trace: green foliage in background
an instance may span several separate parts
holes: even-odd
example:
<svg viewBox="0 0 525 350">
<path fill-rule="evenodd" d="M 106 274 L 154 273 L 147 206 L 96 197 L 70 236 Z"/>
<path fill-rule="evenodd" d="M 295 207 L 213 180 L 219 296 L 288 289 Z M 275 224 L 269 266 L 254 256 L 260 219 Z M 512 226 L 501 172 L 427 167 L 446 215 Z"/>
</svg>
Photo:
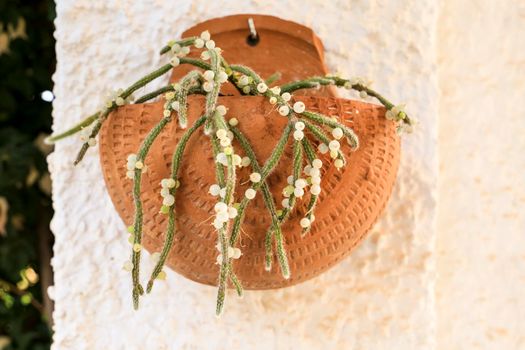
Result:
<svg viewBox="0 0 525 350">
<path fill-rule="evenodd" d="M 41 92 L 52 89 L 51 75 L 54 70 L 55 60 L 53 31 L 54 3 L 46 0 L 24 1 L 0 0 L 0 349 L 48 349 L 50 343 L 49 312 L 47 314 L 41 286 L 43 268 L 49 270 L 49 266 L 41 266 L 43 251 L 51 249 L 46 237 L 51 216 L 50 183 L 44 156 L 50 151 L 42 142 L 44 136 L 50 132 L 51 120 L 51 103 L 42 100 Z"/>
</svg>

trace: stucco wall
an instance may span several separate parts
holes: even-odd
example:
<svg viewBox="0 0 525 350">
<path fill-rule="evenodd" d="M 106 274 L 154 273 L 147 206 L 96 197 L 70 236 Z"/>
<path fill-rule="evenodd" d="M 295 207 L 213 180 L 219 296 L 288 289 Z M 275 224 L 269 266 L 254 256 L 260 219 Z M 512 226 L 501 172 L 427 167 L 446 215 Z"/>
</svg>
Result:
<svg viewBox="0 0 525 350">
<path fill-rule="evenodd" d="M 439 179 L 439 211 L 436 259 L 439 273 L 436 286 L 438 325 L 437 337 L 439 349 L 525 349 L 525 203 L 525 104 L 525 45 L 523 41 L 525 30 L 525 1 L 455 1 L 442 1 L 438 29 L 438 62 L 441 93 L 439 113 L 439 152 L 440 156 Z"/>
<path fill-rule="evenodd" d="M 213 314 L 215 289 L 195 284 L 169 271 L 167 281 L 142 303 L 141 309 L 135 313 L 131 308 L 129 275 L 120 268 L 129 255 L 124 225 L 114 210 L 104 187 L 96 151 L 91 150 L 82 164 L 73 169 L 71 163 L 79 144 L 74 138 L 60 143 L 49 159 L 54 186 L 53 198 L 56 212 L 52 225 L 56 238 L 54 259 L 55 285 L 50 292 L 56 301 L 54 349 L 166 349 L 170 348 L 221 349 L 233 347 L 243 349 L 304 349 L 315 348 L 338 349 L 431 349 L 435 346 L 434 256 L 437 168 L 437 77 L 435 69 L 437 2 L 433 0 L 393 1 L 292 1 L 280 2 L 246 1 L 156 1 L 142 2 L 127 0 L 100 1 L 86 0 L 72 1 L 58 0 L 56 30 L 58 64 L 55 76 L 54 130 L 61 130 L 95 109 L 103 100 L 104 92 L 124 86 L 159 64 L 158 48 L 197 21 L 226 14 L 253 12 L 277 15 L 311 26 L 324 41 L 330 68 L 348 76 L 364 76 L 374 80 L 374 86 L 396 101 L 407 103 L 410 112 L 421 120 L 420 132 L 405 139 L 398 184 L 384 215 L 366 240 L 348 259 L 319 278 L 286 290 L 247 293 L 243 301 L 230 297 L 225 315 L 218 321 Z"/>
</svg>

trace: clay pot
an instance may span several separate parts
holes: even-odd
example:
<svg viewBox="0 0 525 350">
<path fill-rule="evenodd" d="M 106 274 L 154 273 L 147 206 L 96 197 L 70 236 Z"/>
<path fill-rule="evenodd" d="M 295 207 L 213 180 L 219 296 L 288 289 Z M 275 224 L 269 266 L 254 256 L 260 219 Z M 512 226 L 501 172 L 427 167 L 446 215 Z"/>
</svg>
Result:
<svg viewBox="0 0 525 350">
<path fill-rule="evenodd" d="M 364 237 L 384 209 L 395 181 L 400 155 L 400 146 L 394 123 L 384 118 L 385 109 L 377 105 L 336 98 L 330 89 L 315 90 L 315 96 L 296 94 L 295 99 L 305 102 L 307 109 L 338 117 L 343 122 L 354 129 L 360 140 L 360 149 L 351 153 L 345 142 L 344 150 L 349 164 L 339 172 L 334 166 L 322 166 L 322 191 L 315 214 L 316 219 L 307 235 L 302 238 L 299 221 L 304 215 L 309 195 L 300 200 L 283 229 L 292 277 L 286 281 L 282 277 L 276 260 L 270 272 L 264 270 L 264 237 L 271 221 L 259 192 L 247 210 L 240 238 L 241 258 L 234 261 L 234 269 L 245 289 L 264 289 L 285 287 L 311 278 L 323 272 L 345 257 Z M 182 37 L 198 34 L 207 28 L 229 62 L 248 65 L 266 77 L 277 71 L 283 72 L 279 84 L 315 75 L 325 74 L 321 43 L 311 30 L 297 24 L 272 17 L 243 15 L 216 19 L 202 23 L 188 30 Z M 189 140 L 181 166 L 180 179 L 181 185 L 177 193 L 176 206 L 178 231 L 167 265 L 187 278 L 204 284 L 217 285 L 219 266 L 215 264 L 217 235 L 210 223 L 216 198 L 208 194 L 209 185 L 216 183 L 210 139 L 200 131 Z M 132 182 L 125 177 L 127 154 L 136 153 L 147 132 L 162 118 L 163 100 L 158 102 L 124 106 L 113 113 L 102 128 L 100 136 L 100 159 L 107 188 L 115 207 L 127 226 L 133 222 Z M 144 211 L 144 246 L 149 252 L 158 251 L 162 248 L 167 217 L 159 213 L 161 202 L 159 181 L 169 176 L 172 151 L 183 133 L 173 121 L 165 129 L 153 145 L 146 161 L 149 168 L 142 181 L 142 195 Z M 282 132 L 286 122 L 263 97 L 225 96 L 218 101 L 229 109 L 228 115 L 240 119 L 239 128 L 250 141 L 261 165 L 268 158 Z M 269 177 L 268 184 L 278 204 L 282 199 L 281 192 L 292 170 L 291 141 L 280 163 Z M 201 95 L 189 98 L 189 126 L 204 112 L 204 99 Z M 248 17 L 253 17 L 260 36 L 259 45 L 252 47 L 246 43 Z M 247 187 L 244 183 L 250 174 L 249 168 L 240 168 L 236 199 L 241 197 Z M 184 75 L 190 68 L 181 66 L 174 71 L 172 80 Z M 270 50 L 277 45 L 287 50 L 282 57 Z M 326 165 L 331 163 L 330 158 L 320 157 Z M 240 152 L 241 148 L 234 141 L 234 148 Z M 223 91 L 236 94 L 234 88 Z M 295 57 L 299 62 L 289 62 Z"/>
</svg>

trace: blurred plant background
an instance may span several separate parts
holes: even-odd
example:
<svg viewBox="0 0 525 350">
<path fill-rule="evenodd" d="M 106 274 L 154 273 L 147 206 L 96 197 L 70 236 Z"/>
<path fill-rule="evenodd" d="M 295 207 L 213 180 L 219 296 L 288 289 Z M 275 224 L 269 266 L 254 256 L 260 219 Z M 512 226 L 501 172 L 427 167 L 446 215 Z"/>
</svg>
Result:
<svg viewBox="0 0 525 350">
<path fill-rule="evenodd" d="M 47 287 L 52 284 L 52 271 L 49 264 L 52 245 L 52 236 L 49 230 L 49 221 L 52 215 L 50 195 L 51 185 L 45 158 L 51 149 L 43 143 L 44 137 L 49 134 L 51 125 L 52 75 L 55 65 L 53 22 L 55 15 L 54 2 L 46 0 L 0 0 L 0 350 L 11 349 L 46 349 L 50 347 L 52 302 L 47 296 Z"/>
</svg>

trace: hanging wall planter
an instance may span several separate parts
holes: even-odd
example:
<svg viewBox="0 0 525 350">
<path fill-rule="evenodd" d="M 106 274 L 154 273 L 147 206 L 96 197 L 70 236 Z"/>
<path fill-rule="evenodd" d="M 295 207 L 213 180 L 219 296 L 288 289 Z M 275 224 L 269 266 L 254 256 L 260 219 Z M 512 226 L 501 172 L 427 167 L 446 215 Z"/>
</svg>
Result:
<svg viewBox="0 0 525 350">
<path fill-rule="evenodd" d="M 170 43 L 162 52 L 171 55 L 171 62 L 112 97 L 100 111 L 65 133 L 52 137 L 51 142 L 80 131 L 85 139 L 77 163 L 100 131 L 100 160 L 108 191 L 117 210 L 131 232 L 132 258 L 127 265 L 132 274 L 135 307 L 144 290 L 139 276 L 141 247 L 156 255 L 159 261 L 145 287 L 150 290 L 155 279 L 162 278 L 164 263 L 189 279 L 211 285 L 219 285 L 217 313 L 222 311 L 226 287 L 230 282 L 237 290 L 281 288 L 307 280 L 325 271 L 350 253 L 378 218 L 385 206 L 395 181 L 400 155 L 399 131 L 410 129 L 413 123 L 403 111 L 372 90 L 360 79 L 346 79 L 326 73 L 321 42 L 309 28 L 270 16 L 238 15 L 206 21 L 186 31 L 182 40 Z M 130 102 L 131 93 L 171 69 L 170 85 Z M 334 87 L 342 87 L 358 91 L 362 97 L 373 96 L 384 106 L 338 98 Z M 156 102 L 145 102 L 162 95 Z M 226 259 L 221 252 L 229 251 Z"/>
</svg>

